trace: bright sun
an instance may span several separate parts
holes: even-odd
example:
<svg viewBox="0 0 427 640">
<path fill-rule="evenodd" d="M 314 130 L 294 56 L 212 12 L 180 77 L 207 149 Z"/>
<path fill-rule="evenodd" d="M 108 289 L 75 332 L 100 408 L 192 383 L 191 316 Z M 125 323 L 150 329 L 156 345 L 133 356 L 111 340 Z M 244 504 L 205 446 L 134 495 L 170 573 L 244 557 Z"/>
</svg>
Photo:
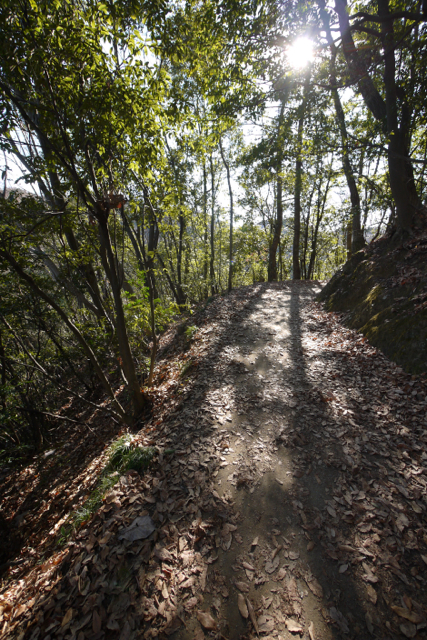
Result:
<svg viewBox="0 0 427 640">
<path fill-rule="evenodd" d="M 286 53 L 288 61 L 292 68 L 297 69 L 303 69 L 308 63 L 312 61 L 314 56 L 313 48 L 313 44 L 307 37 L 298 37 L 288 48 Z"/>
</svg>

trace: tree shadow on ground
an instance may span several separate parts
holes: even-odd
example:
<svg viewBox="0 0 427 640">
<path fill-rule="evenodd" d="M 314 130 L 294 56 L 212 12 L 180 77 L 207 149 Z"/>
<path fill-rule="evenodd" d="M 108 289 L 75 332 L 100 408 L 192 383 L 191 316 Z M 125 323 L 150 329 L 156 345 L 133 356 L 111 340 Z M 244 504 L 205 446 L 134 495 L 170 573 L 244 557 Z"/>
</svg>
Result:
<svg viewBox="0 0 427 640">
<path fill-rule="evenodd" d="M 172 637 L 182 640 L 197 637 L 202 631 L 195 612 L 201 610 L 219 617 L 221 634 L 231 640 L 251 634 L 250 623 L 241 618 L 237 605 L 236 580 L 249 584 L 249 599 L 268 626 L 270 613 L 266 605 L 268 593 L 273 597 L 272 624 L 287 639 L 286 620 L 290 617 L 303 620 L 306 638 L 308 621 L 314 622 L 317 637 L 367 637 L 366 624 L 376 623 L 376 614 L 367 602 L 361 564 L 374 566 L 365 531 L 371 531 L 370 514 L 365 508 L 345 509 L 344 493 L 348 490 L 363 508 L 364 495 L 375 490 L 360 473 L 360 451 L 345 451 L 339 440 L 350 420 L 359 422 L 359 432 L 372 425 L 359 410 L 349 390 L 348 372 L 342 382 L 337 374 L 346 354 L 322 348 L 309 351 L 301 326 L 325 337 L 330 331 L 323 320 L 305 310 L 316 284 L 296 283 L 250 287 L 218 299 L 192 319 L 201 334 L 185 355 L 196 363 L 189 373 L 175 380 L 174 392 L 159 388 L 158 393 L 164 396 L 166 409 L 144 426 L 140 433 L 156 442 L 163 451 L 157 464 L 142 479 L 128 478 L 119 491 L 69 544 L 65 561 L 60 557 L 49 579 L 57 586 L 47 588 L 27 618 L 24 637 L 54 629 L 52 637 L 65 637 L 74 621 L 66 617 L 71 610 L 78 620 L 72 628 L 89 637 L 96 628 L 95 638 Z M 141 513 L 149 513 L 157 529 L 146 542 L 125 542 L 115 535 Z M 184 349 L 169 350 L 159 366 L 167 365 L 176 372 Z M 267 311 L 278 293 L 270 324 L 251 319 L 251 314 Z M 332 376 L 342 399 L 342 408 L 330 402 Z M 281 559 L 277 568 L 266 567 L 274 554 Z M 240 474 L 240 463 L 251 454 L 246 466 L 247 478 Z M 280 393 L 265 390 L 272 378 Z M 387 615 L 380 601 L 382 619 Z"/>
</svg>

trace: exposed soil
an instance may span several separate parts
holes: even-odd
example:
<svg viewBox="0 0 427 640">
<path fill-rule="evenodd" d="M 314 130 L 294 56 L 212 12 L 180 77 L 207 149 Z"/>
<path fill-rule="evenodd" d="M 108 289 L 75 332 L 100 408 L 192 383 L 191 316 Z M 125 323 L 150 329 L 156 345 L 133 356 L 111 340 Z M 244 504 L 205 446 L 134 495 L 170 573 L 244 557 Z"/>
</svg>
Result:
<svg viewBox="0 0 427 640">
<path fill-rule="evenodd" d="M 154 401 L 154 416 L 134 438 L 140 444 L 154 444 L 160 449 L 156 463 L 143 477 L 129 472 L 108 496 L 98 514 L 62 549 L 46 551 L 40 565 L 10 566 L 0 597 L 0 620 L 3 638 L 77 638 L 168 638 L 179 640 L 198 638 L 304 638 L 312 640 L 343 638 L 426 638 L 427 602 L 425 567 L 427 563 L 426 495 L 427 473 L 427 386 L 424 377 L 410 377 L 355 332 L 344 328 L 336 315 L 324 312 L 314 300 L 321 287 L 318 283 L 286 283 L 242 288 L 225 297 L 219 297 L 187 321 L 199 328 L 191 342 L 179 327 L 170 330 L 162 339 Z M 91 465 L 102 465 L 99 449 L 93 453 Z M 156 531 L 143 531 L 142 521 Z M 28 562 L 28 549 L 19 557 Z"/>
</svg>

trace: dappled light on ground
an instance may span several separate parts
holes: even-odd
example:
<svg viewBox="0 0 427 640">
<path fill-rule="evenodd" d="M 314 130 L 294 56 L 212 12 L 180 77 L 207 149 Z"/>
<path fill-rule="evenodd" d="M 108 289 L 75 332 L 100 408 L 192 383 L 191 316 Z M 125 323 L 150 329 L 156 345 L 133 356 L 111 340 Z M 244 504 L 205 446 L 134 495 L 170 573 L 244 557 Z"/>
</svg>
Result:
<svg viewBox="0 0 427 640">
<path fill-rule="evenodd" d="M 67 544 L 27 575 L 5 584 L 0 600 L 3 637 L 37 638 L 177 638 L 279 638 L 303 637 L 313 639 L 423 637 L 426 609 L 424 566 L 427 561 L 427 534 L 425 530 L 426 388 L 422 379 L 412 380 L 355 333 L 341 327 L 338 316 L 324 313 L 313 300 L 321 285 L 301 282 L 246 287 L 215 300 L 188 321 L 198 327 L 192 338 L 172 330 L 162 339 L 153 417 L 136 436 L 138 443 L 159 447 L 157 462 L 142 476 L 130 471 L 107 496 L 101 509 Z"/>
</svg>

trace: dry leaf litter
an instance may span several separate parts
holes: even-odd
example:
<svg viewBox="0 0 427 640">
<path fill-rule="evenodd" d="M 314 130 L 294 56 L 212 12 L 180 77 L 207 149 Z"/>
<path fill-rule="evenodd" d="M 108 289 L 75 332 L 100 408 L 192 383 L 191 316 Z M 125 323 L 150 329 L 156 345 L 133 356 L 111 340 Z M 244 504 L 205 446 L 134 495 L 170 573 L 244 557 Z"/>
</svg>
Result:
<svg viewBox="0 0 427 640">
<path fill-rule="evenodd" d="M 427 559 L 426 498 L 427 423 L 426 380 L 411 378 L 368 344 L 362 336 L 341 326 L 338 315 L 324 313 L 314 299 L 320 284 L 297 282 L 241 288 L 226 297 L 218 297 L 190 320 L 199 328 L 190 344 L 172 329 L 162 337 L 152 418 L 137 435 L 138 443 L 159 447 L 157 462 L 143 476 L 129 471 L 106 497 L 100 510 L 65 547 L 26 571 L 12 570 L 0 593 L 0 626 L 2 638 L 85 640 L 149 638 L 288 639 L 425 638 L 427 606 L 426 571 Z M 98 457 L 92 472 L 101 465 Z"/>
</svg>

